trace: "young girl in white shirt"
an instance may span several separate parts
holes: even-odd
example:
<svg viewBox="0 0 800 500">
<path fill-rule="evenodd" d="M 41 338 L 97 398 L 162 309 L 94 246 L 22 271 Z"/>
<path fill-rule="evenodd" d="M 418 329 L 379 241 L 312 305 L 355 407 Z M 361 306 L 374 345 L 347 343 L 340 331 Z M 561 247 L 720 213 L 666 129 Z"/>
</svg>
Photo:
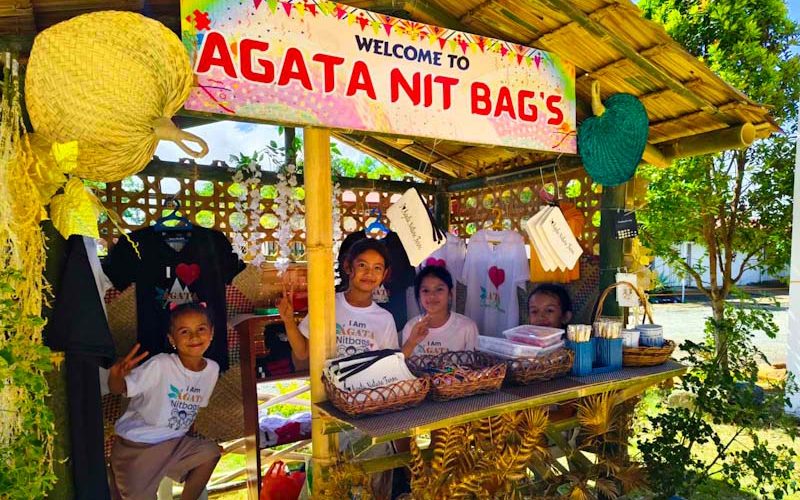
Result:
<svg viewBox="0 0 800 500">
<path fill-rule="evenodd" d="M 387 276 L 389 271 L 389 258 L 385 245 L 380 241 L 367 238 L 356 242 L 351 248 L 344 263 L 344 269 L 349 278 L 347 291 L 335 294 L 335 307 L 337 351 L 334 358 L 369 351 L 399 348 L 397 333 L 393 317 L 390 313 L 373 302 L 373 291 L 379 287 Z M 309 320 L 307 315 L 299 325 L 295 324 L 291 298 L 291 292 L 284 291 L 284 296 L 279 305 L 279 313 L 283 321 L 292 350 L 299 359 L 308 358 Z"/>
<path fill-rule="evenodd" d="M 421 270 L 415 278 L 414 289 L 415 297 L 423 314 L 412 318 L 405 326 L 402 333 L 403 352 L 406 357 L 414 355 L 435 354 L 452 351 L 475 350 L 477 342 L 478 332 L 476 323 L 468 317 L 452 311 L 450 306 L 453 299 L 453 278 L 444 266 L 430 265 Z"/>
<path fill-rule="evenodd" d="M 112 393 L 125 395 L 131 399 L 125 413 L 117 422 L 115 427 L 116 435 L 111 454 L 111 467 L 114 479 L 113 497 L 124 499 L 155 499 L 159 483 L 166 476 L 184 484 L 182 499 L 197 499 L 205 487 L 221 455 L 219 446 L 210 440 L 187 436 L 200 408 L 207 406 L 218 377 L 219 367 L 215 361 L 203 357 L 212 340 L 213 324 L 207 307 L 202 304 L 179 304 L 171 309 L 168 339 L 175 352 L 158 354 L 137 368 L 138 363 L 148 356 L 148 351 L 137 355 L 140 345 L 136 344 L 125 357 L 114 364 L 109 371 L 109 388 Z"/>
</svg>

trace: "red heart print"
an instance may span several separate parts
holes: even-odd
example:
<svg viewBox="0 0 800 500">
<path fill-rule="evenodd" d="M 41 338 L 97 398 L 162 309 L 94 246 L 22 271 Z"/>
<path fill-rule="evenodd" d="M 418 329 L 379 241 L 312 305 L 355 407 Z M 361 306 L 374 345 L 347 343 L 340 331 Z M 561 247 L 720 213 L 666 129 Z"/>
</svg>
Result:
<svg viewBox="0 0 800 500">
<path fill-rule="evenodd" d="M 489 278 L 491 282 L 495 285 L 495 287 L 499 289 L 499 287 L 505 280 L 505 271 L 502 269 L 495 266 L 492 266 L 488 271 Z"/>
<path fill-rule="evenodd" d="M 190 264 L 180 263 L 176 268 L 176 274 L 181 281 L 188 287 L 200 277 L 200 266 L 197 264 Z"/>
<path fill-rule="evenodd" d="M 437 259 L 433 257 L 429 257 L 426 261 L 426 266 L 433 266 L 446 267 L 446 261 L 443 259 Z"/>
</svg>

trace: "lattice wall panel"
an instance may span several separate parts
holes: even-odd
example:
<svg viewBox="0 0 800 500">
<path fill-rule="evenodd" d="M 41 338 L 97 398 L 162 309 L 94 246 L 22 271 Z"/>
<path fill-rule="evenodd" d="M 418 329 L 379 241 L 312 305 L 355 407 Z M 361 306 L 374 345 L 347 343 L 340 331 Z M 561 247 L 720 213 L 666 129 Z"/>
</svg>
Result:
<svg viewBox="0 0 800 500">
<path fill-rule="evenodd" d="M 109 183 L 99 192 L 105 206 L 121 216 L 124 230 L 136 230 L 153 224 L 162 214 L 172 212 L 167 206 L 169 199 L 174 196 L 181 204 L 180 214 L 189 218 L 194 224 L 223 231 L 230 239 L 233 230 L 242 226 L 243 220 L 237 216 L 234 204 L 237 198 L 237 186 L 231 181 L 208 181 L 200 179 L 145 176 L 134 176 L 121 182 Z M 373 209 L 379 209 L 384 213 L 401 195 L 402 191 L 413 186 L 414 182 L 409 182 L 396 192 L 356 188 L 343 189 L 340 199 L 342 229 L 345 235 L 363 228 L 374 219 L 370 214 Z M 260 238 L 268 255 L 275 257 L 278 251 L 276 233 L 278 219 L 274 212 L 276 191 L 274 186 L 264 185 L 262 191 Z M 304 255 L 305 226 L 303 214 L 294 216 L 290 223 L 294 231 L 292 246 L 296 259 L 302 259 Z M 101 220 L 101 235 L 107 243 L 109 235 L 115 240 L 119 230 L 108 220 Z M 300 187 L 295 190 L 296 199 L 305 200 L 305 191 Z M 433 199 L 428 195 L 429 206 L 433 207 Z"/>
<path fill-rule="evenodd" d="M 596 255 L 600 252 L 598 235 L 600 222 L 600 199 L 602 188 L 593 183 L 582 168 L 574 171 L 558 175 L 558 190 L 554 174 L 543 175 L 541 181 L 537 179 L 488 187 L 477 190 L 458 193 L 451 197 L 451 231 L 463 238 L 469 237 L 478 230 L 492 227 L 495 217 L 493 208 L 499 208 L 502 212 L 503 229 L 513 229 L 525 235 L 524 223 L 537 212 L 542 203 L 539 193 L 543 186 L 546 191 L 558 194 L 562 200 L 576 205 L 584 214 L 586 221 L 580 240 L 585 252 Z"/>
</svg>

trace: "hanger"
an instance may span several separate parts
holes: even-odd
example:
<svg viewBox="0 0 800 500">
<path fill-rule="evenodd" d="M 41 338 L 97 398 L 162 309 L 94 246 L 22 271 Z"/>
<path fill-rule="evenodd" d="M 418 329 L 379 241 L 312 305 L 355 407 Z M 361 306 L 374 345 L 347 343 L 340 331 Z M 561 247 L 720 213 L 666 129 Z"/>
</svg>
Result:
<svg viewBox="0 0 800 500">
<path fill-rule="evenodd" d="M 191 230 L 193 226 L 187 217 L 176 215 L 181 206 L 180 202 L 173 196 L 166 199 L 164 204 L 165 206 L 172 205 L 173 209 L 171 213 L 158 219 L 155 224 L 155 229 L 159 231 L 166 231 Z M 176 221 L 176 224 L 167 226 L 165 222 Z"/>
<path fill-rule="evenodd" d="M 389 228 L 384 225 L 382 221 L 383 214 L 381 209 L 377 208 L 373 208 L 370 213 L 369 217 L 375 217 L 375 221 L 369 224 L 365 229 L 365 233 L 368 237 L 374 231 L 381 231 L 385 236 L 390 232 Z"/>
<path fill-rule="evenodd" d="M 503 213 L 502 209 L 498 207 L 491 208 L 491 210 L 494 215 L 494 220 L 491 226 L 492 230 L 499 231 L 503 229 L 503 223 L 502 219 Z"/>
</svg>

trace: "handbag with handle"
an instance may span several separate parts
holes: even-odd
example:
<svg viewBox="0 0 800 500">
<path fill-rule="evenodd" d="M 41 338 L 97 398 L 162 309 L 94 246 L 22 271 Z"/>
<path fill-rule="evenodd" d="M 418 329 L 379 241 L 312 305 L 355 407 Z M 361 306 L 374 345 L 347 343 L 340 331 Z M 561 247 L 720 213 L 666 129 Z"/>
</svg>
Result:
<svg viewBox="0 0 800 500">
<path fill-rule="evenodd" d="M 262 479 L 262 486 L 259 500 L 297 500 L 299 496 L 305 481 L 305 474 L 301 472 L 286 473 L 283 461 L 276 461 L 270 467 Z"/>
</svg>

